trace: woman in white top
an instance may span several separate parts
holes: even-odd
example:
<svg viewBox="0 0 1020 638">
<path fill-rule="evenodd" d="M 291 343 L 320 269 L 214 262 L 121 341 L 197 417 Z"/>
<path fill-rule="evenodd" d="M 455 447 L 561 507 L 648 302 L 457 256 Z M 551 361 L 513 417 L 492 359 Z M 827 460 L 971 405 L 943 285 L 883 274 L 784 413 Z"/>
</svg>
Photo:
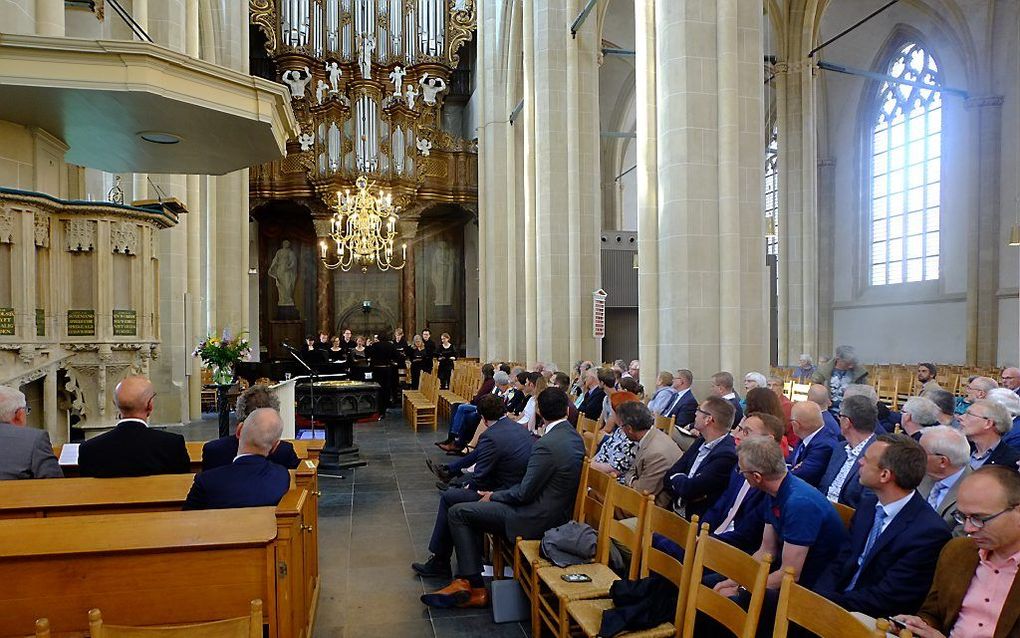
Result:
<svg viewBox="0 0 1020 638">
<path fill-rule="evenodd" d="M 547 383 L 543 375 L 536 372 L 532 372 L 528 374 L 528 379 L 524 387 L 524 392 L 529 397 L 523 412 L 517 417 L 516 421 L 524 426 L 533 433 L 537 433 L 537 428 L 539 424 L 539 419 L 536 408 L 537 398 L 538 394 L 547 387 Z"/>
</svg>

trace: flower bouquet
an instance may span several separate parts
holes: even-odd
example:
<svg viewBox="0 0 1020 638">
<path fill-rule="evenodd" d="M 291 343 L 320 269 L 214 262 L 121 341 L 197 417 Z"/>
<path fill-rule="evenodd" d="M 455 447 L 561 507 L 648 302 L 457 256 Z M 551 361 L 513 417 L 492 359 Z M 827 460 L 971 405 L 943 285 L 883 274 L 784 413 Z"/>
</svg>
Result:
<svg viewBox="0 0 1020 638">
<path fill-rule="evenodd" d="M 200 357 L 204 366 L 211 368 L 213 373 L 213 383 L 220 385 L 225 385 L 233 383 L 234 379 L 233 365 L 249 355 L 251 351 L 251 345 L 245 337 L 248 332 L 242 332 L 235 336 L 231 335 L 229 328 L 225 328 L 221 335 L 211 334 L 205 337 L 197 346 L 191 356 Z"/>
</svg>

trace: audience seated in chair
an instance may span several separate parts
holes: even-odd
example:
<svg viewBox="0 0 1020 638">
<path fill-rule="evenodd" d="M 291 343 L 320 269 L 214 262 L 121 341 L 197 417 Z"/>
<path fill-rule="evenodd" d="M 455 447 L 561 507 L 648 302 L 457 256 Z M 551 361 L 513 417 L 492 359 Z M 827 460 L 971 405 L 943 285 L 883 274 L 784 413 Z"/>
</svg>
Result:
<svg viewBox="0 0 1020 638">
<path fill-rule="evenodd" d="M 999 403 L 1006 408 L 1012 421 L 1012 425 L 1009 431 L 1003 435 L 1002 439 L 1005 444 L 1013 448 L 1020 449 L 1020 395 L 1007 388 L 1001 387 L 990 390 L 988 394 L 988 399 Z"/>
<path fill-rule="evenodd" d="M 446 452 L 460 451 L 472 437 L 479 420 L 477 407 L 477 403 L 480 398 L 494 392 L 496 385 L 494 368 L 492 364 L 484 364 L 481 370 L 483 381 L 476 394 L 469 403 L 459 404 L 451 417 L 448 435 L 444 441 L 435 444 Z M 510 379 L 501 379 L 506 385 Z"/>
<path fill-rule="evenodd" d="M 733 375 L 725 371 L 712 374 L 711 395 L 721 398 L 731 403 L 735 410 L 733 422 L 738 424 L 743 418 L 743 404 L 739 395 L 735 392 Z"/>
<path fill-rule="evenodd" d="M 815 584 L 815 591 L 846 609 L 877 617 L 918 609 L 927 594 L 939 552 L 951 537 L 948 526 L 916 490 L 925 474 L 928 453 L 907 435 L 880 435 L 864 453 L 860 466 L 860 482 L 872 492 L 862 498 L 850 524 L 850 540 Z"/>
<path fill-rule="evenodd" d="M 140 376 L 128 376 L 115 387 L 114 398 L 121 418 L 114 429 L 82 443 L 79 449 L 79 471 L 81 476 L 107 478 L 177 473 L 188 473 L 190 469 L 190 458 L 182 435 L 148 428 L 148 420 L 154 408 L 155 389 L 147 378 Z"/>
<path fill-rule="evenodd" d="M 626 475 L 633 466 L 637 450 L 637 444 L 626 436 L 620 425 L 614 409 L 625 403 L 639 400 L 637 395 L 628 391 L 615 391 L 608 396 L 612 410 L 601 431 L 605 435 L 592 458 L 591 465 L 593 469 L 619 477 Z"/>
<path fill-rule="evenodd" d="M 904 433 L 912 437 L 915 441 L 919 441 L 926 427 L 939 425 L 940 409 L 931 399 L 923 396 L 909 398 L 901 408 L 900 425 Z"/>
<path fill-rule="evenodd" d="M 649 410 L 655 415 L 661 415 L 666 408 L 669 407 L 677 392 L 673 388 L 673 374 L 667 371 L 661 371 L 656 378 L 656 387 L 651 399 L 648 403 Z"/>
<path fill-rule="evenodd" d="M 202 471 L 231 464 L 238 453 L 241 431 L 245 420 L 250 413 L 259 408 L 271 408 L 279 412 L 279 400 L 265 385 L 257 384 L 251 386 L 238 397 L 235 409 L 237 424 L 234 434 L 207 442 L 202 449 Z M 267 459 L 288 469 L 296 469 L 300 462 L 291 442 L 281 441 Z"/>
<path fill-rule="evenodd" d="M 841 345 L 836 348 L 832 359 L 818 366 L 811 378 L 811 382 L 824 385 L 828 388 L 832 405 L 832 411 L 838 414 L 844 395 L 845 388 L 851 384 L 860 384 L 867 383 L 868 371 L 859 362 L 855 349 L 851 346 Z"/>
<path fill-rule="evenodd" d="M 689 519 L 696 515 L 700 517 L 725 490 L 728 484 L 731 471 L 736 462 L 735 444 L 729 432 L 734 420 L 734 403 L 714 395 L 704 400 L 698 409 L 694 427 L 701 436 L 667 472 L 664 480 L 666 491 L 670 498 L 675 512 Z"/>
<path fill-rule="evenodd" d="M 844 400 L 839 411 L 839 416 L 841 431 L 846 442 L 842 448 L 837 446 L 834 450 L 829 464 L 819 485 L 819 490 L 831 501 L 841 503 L 850 507 L 856 508 L 863 491 L 859 481 L 859 460 L 867 448 L 875 441 L 876 409 L 871 400 L 863 396 L 852 396 Z"/>
<path fill-rule="evenodd" d="M 184 505 L 184 510 L 240 508 L 245 507 L 276 506 L 290 487 L 290 474 L 287 469 L 267 458 L 280 442 L 283 426 L 279 413 L 272 408 L 259 408 L 250 413 L 243 423 L 239 441 L 238 455 L 231 464 L 201 472 L 195 478 Z"/>
<path fill-rule="evenodd" d="M 1020 636 L 1020 580 L 1016 564 L 1020 555 L 1020 473 L 1002 466 L 985 466 L 963 479 L 959 489 L 956 518 L 964 527 L 967 537 L 952 539 L 942 550 L 935 569 L 934 581 L 917 615 L 904 614 L 893 617 L 919 638 L 940 638 L 951 635 L 963 638 L 1010 637 Z"/>
<path fill-rule="evenodd" d="M 926 476 L 918 487 L 918 492 L 941 517 L 952 530 L 954 536 L 964 536 L 963 525 L 956 523 L 954 516 L 961 479 L 967 477 L 973 471 L 969 463 L 970 457 L 970 447 L 964 435 L 957 429 L 947 426 L 940 425 L 926 428 L 923 433 L 919 442 L 927 453 Z"/>
<path fill-rule="evenodd" d="M 1002 437 L 1012 429 L 1012 420 L 1004 405 L 988 399 L 978 399 L 971 404 L 960 418 L 963 432 L 971 443 L 973 449 L 970 460 L 970 465 L 974 470 L 986 465 L 1004 465 L 1016 471 L 1020 460 L 1020 451 L 1002 442 Z"/>
<path fill-rule="evenodd" d="M 446 588 L 422 596 L 422 602 L 433 607 L 482 607 L 488 605 L 488 594 L 482 578 L 482 535 L 486 532 L 499 534 L 505 539 L 540 539 L 547 530 L 565 523 L 571 517 L 584 455 L 584 445 L 580 435 L 565 422 L 568 398 L 559 388 L 546 388 L 537 397 L 537 410 L 547 422 L 546 433 L 535 445 L 522 481 L 509 489 L 480 492 L 480 502 L 455 504 L 447 514 L 457 558 L 458 575 Z"/>
<path fill-rule="evenodd" d="M 789 461 L 791 472 L 813 486 L 817 487 L 827 469 L 835 448 L 841 446 L 838 441 L 824 426 L 821 408 L 811 401 L 804 401 L 793 406 L 790 423 L 800 441 L 790 454 Z"/>
<path fill-rule="evenodd" d="M 551 386 L 560 388 L 564 393 L 568 395 L 568 412 L 567 419 L 570 424 L 576 428 L 579 415 L 579 412 L 573 402 L 569 400 L 569 390 L 570 380 L 568 375 L 562 371 L 553 372 Z"/>
<path fill-rule="evenodd" d="M 843 438 L 837 418 L 830 409 L 832 404 L 830 397 L 828 388 L 820 384 L 810 384 L 807 394 L 807 400 L 818 405 L 822 411 L 824 427 L 838 440 L 842 442 Z"/>
<path fill-rule="evenodd" d="M 590 369 L 581 373 L 581 387 L 582 391 L 581 400 L 577 407 L 580 413 L 592 420 L 597 420 L 601 414 L 603 409 L 603 404 L 606 394 L 600 383 L 599 376 L 599 371 L 595 369 Z"/>
<path fill-rule="evenodd" d="M 654 417 L 645 405 L 637 401 L 630 401 L 620 404 L 616 410 L 618 426 L 629 440 L 636 443 L 636 454 L 632 466 L 622 477 L 620 482 L 631 487 L 639 492 L 653 494 L 656 504 L 661 507 L 669 507 L 671 498 L 664 488 L 664 475 L 681 458 L 681 451 L 669 436 L 654 426 Z M 621 478 L 614 471 L 613 475 L 617 478 Z"/>
<path fill-rule="evenodd" d="M 0 480 L 10 480 L 40 478 L 63 478 L 63 473 L 54 454 L 48 433 L 44 430 L 26 426 L 28 409 L 25 395 L 18 390 L 5 386 L 0 386 Z"/>
<path fill-rule="evenodd" d="M 480 397 L 478 404 L 478 412 L 487 428 L 479 439 L 478 447 L 472 454 L 475 458 L 474 471 L 463 476 L 456 486 L 443 490 L 429 548 L 432 555 L 425 563 L 412 563 L 412 569 L 421 576 L 451 577 L 450 561 L 454 547 L 448 524 L 448 509 L 456 504 L 479 501 L 481 492 L 509 489 L 522 481 L 531 455 L 534 440 L 530 433 L 518 424 L 505 416 L 505 407 L 501 398 L 494 395 Z M 451 478 L 444 466 L 436 467 L 429 463 L 429 467 L 440 479 Z"/>
</svg>

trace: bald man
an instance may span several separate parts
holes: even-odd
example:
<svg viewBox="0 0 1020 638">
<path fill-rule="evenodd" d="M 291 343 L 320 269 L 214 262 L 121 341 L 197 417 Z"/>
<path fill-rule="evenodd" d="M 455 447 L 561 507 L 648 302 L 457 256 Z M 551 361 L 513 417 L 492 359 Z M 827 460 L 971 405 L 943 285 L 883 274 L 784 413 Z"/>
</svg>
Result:
<svg viewBox="0 0 1020 638">
<path fill-rule="evenodd" d="M 238 453 L 231 464 L 205 471 L 197 475 L 184 505 L 185 510 L 275 506 L 290 488 L 290 474 L 287 469 L 267 458 L 280 443 L 283 427 L 279 413 L 274 408 L 259 408 L 250 413 L 244 422 L 240 434 Z"/>
<path fill-rule="evenodd" d="M 816 403 L 821 408 L 824 426 L 838 440 L 842 439 L 839 423 L 833 415 L 830 410 L 832 403 L 830 396 L 828 387 L 820 384 L 811 384 L 807 394 L 807 400 Z"/>
<path fill-rule="evenodd" d="M 790 454 L 788 461 L 791 473 L 813 486 L 817 487 L 828 466 L 838 441 L 824 425 L 821 407 L 813 401 L 796 402 L 792 408 L 790 424 L 800 441 Z"/>
<path fill-rule="evenodd" d="M 81 444 L 79 451 L 79 475 L 103 478 L 142 476 L 161 474 L 186 473 L 190 471 L 190 460 L 185 444 L 184 438 L 180 435 L 148 428 L 148 421 L 154 409 L 155 390 L 149 380 L 141 376 L 128 376 L 116 386 L 114 400 L 119 412 L 120 418 L 115 428 Z"/>
</svg>

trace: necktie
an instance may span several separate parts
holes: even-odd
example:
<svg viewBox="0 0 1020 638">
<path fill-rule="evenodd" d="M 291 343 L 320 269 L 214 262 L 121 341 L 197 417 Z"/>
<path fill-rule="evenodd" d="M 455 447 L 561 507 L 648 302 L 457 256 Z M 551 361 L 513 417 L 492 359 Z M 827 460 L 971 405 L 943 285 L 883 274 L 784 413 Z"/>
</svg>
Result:
<svg viewBox="0 0 1020 638">
<path fill-rule="evenodd" d="M 943 494 L 947 491 L 947 487 L 943 482 L 939 481 L 933 485 L 933 486 L 927 500 L 933 509 L 937 510 Z"/>
<path fill-rule="evenodd" d="M 667 417 L 674 416 L 673 412 L 682 397 L 682 395 L 678 393 L 667 409 L 663 411 L 662 416 Z"/>
<path fill-rule="evenodd" d="M 881 531 L 887 515 L 881 504 L 877 504 L 876 509 L 875 518 L 864 548 L 858 560 L 858 568 L 845 591 L 849 591 L 853 589 L 862 571 L 864 563 L 871 551 Z"/>
<path fill-rule="evenodd" d="M 727 532 L 734 520 L 742 503 L 750 489 L 749 483 L 745 480 L 738 491 L 733 504 L 724 520 L 719 525 L 716 529 L 716 534 L 721 534 Z"/>
<path fill-rule="evenodd" d="M 801 442 L 795 449 L 793 457 L 791 464 L 791 467 L 796 467 L 800 460 L 802 455 L 803 455 L 803 451 L 806 446 Z"/>
</svg>

